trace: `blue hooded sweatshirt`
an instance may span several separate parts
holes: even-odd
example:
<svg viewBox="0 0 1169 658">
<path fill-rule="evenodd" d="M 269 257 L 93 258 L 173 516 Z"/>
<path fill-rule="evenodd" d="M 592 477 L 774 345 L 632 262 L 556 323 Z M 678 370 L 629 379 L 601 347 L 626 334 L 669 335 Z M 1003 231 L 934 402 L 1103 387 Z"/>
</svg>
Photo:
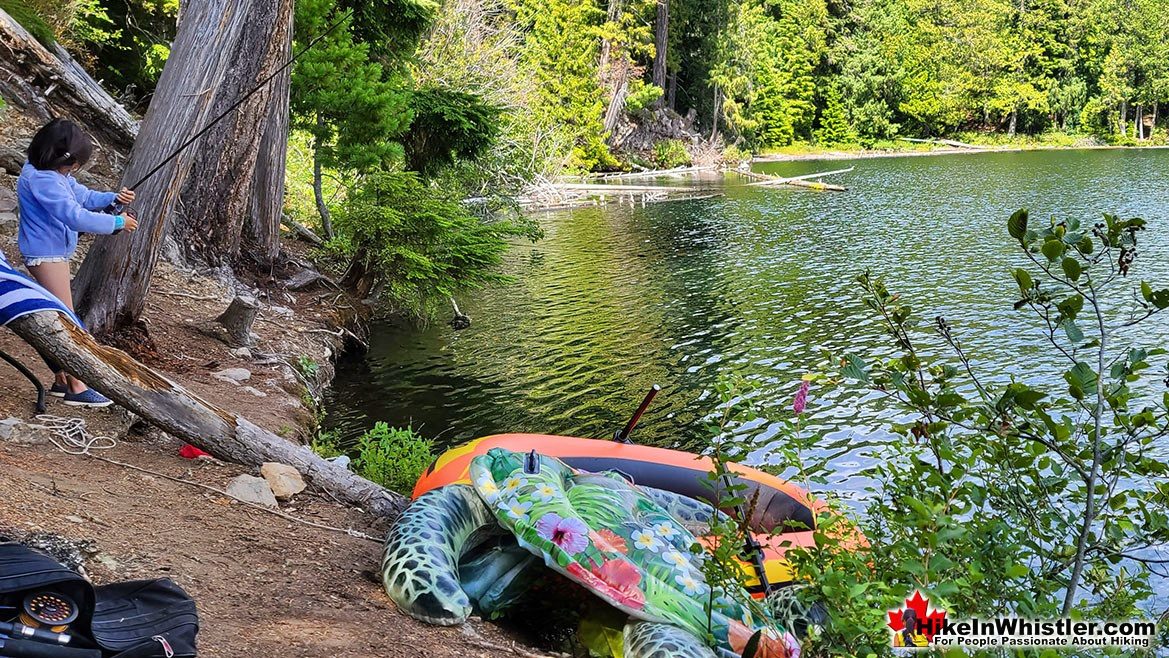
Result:
<svg viewBox="0 0 1169 658">
<path fill-rule="evenodd" d="M 19 222 L 18 247 L 25 260 L 37 258 L 70 258 L 75 251 L 79 232 L 106 234 L 115 233 L 123 227 L 124 219 L 120 216 L 95 212 L 108 206 L 115 201 L 116 193 L 91 191 L 73 178 L 53 170 L 39 170 L 27 162 L 23 167 L 17 183 Z"/>
</svg>

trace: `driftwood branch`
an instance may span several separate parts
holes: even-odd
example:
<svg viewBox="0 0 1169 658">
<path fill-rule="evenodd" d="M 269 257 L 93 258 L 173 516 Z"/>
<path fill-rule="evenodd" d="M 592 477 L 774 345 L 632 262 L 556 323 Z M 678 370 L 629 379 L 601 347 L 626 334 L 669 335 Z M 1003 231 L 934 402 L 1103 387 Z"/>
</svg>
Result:
<svg viewBox="0 0 1169 658">
<path fill-rule="evenodd" d="M 7 326 L 43 354 L 50 355 L 67 370 L 116 402 L 161 429 L 223 460 L 257 467 L 264 462 L 272 461 L 288 464 L 340 501 L 357 506 L 379 516 L 396 517 L 408 502 L 405 498 L 318 456 L 309 447 L 295 444 L 208 402 L 116 349 L 101 345 L 89 334 L 62 319 L 55 312 L 38 312 L 18 318 Z"/>
<path fill-rule="evenodd" d="M 850 167 L 845 169 L 823 172 L 819 172 L 788 178 L 773 176 L 756 172 L 745 171 L 739 173 L 749 178 L 755 179 L 759 182 L 749 183 L 748 186 L 771 186 L 788 185 L 828 191 L 847 191 L 846 187 L 838 185 L 824 183 L 818 180 L 810 180 L 821 178 L 825 176 L 842 174 L 850 172 L 854 169 Z"/>
</svg>

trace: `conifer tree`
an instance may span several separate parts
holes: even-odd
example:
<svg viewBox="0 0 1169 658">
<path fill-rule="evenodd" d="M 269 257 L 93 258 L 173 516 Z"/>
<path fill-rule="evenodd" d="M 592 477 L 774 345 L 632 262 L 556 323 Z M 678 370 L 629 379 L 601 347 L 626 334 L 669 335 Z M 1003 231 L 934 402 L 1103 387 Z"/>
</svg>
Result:
<svg viewBox="0 0 1169 658">
<path fill-rule="evenodd" d="M 821 146 L 832 147 L 852 144 L 856 143 L 856 136 L 852 129 L 845 112 L 844 104 L 840 89 L 835 85 L 831 85 L 825 94 L 825 106 L 820 116 L 819 127 L 814 134 L 816 143 Z"/>
</svg>

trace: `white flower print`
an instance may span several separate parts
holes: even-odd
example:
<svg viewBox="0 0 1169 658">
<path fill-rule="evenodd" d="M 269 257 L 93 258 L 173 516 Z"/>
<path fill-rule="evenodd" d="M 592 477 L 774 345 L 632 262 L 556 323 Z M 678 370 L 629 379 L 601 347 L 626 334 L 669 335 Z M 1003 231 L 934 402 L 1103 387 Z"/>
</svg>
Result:
<svg viewBox="0 0 1169 658">
<path fill-rule="evenodd" d="M 643 529 L 634 532 L 631 537 L 634 542 L 635 548 L 657 552 L 662 546 L 661 540 L 656 537 L 651 530 Z"/>
<path fill-rule="evenodd" d="M 528 521 L 528 512 L 532 506 L 532 502 L 522 502 L 518 500 L 513 500 L 505 504 L 508 516 L 519 521 Z"/>
<path fill-rule="evenodd" d="M 692 596 L 704 593 L 706 590 L 706 585 L 702 581 L 698 580 L 696 576 L 690 573 L 675 575 L 675 581 L 683 588 L 684 592 L 687 596 Z"/>
</svg>

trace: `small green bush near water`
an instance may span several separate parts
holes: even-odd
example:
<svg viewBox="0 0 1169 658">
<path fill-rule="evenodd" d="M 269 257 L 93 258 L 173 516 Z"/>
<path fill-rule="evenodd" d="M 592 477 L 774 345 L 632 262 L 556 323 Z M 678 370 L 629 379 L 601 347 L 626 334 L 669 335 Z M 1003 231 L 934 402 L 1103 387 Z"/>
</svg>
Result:
<svg viewBox="0 0 1169 658">
<path fill-rule="evenodd" d="M 656 165 L 661 168 L 668 169 L 689 166 L 692 161 L 690 156 L 681 140 L 673 139 L 658 142 L 654 146 L 654 151 L 653 158 Z"/>
<path fill-rule="evenodd" d="M 410 428 L 393 428 L 383 422 L 378 422 L 360 438 L 358 445 L 358 456 L 353 463 L 355 472 L 362 476 L 391 490 L 403 493 L 411 491 L 418 477 L 434 459 L 431 441 L 417 434 Z"/>
<path fill-rule="evenodd" d="M 338 436 L 334 431 L 322 431 L 310 441 L 310 448 L 319 456 L 326 459 L 329 459 L 340 456 L 345 453 L 339 446 Z"/>
<path fill-rule="evenodd" d="M 750 161 L 752 158 L 752 154 L 736 145 L 730 145 L 723 152 L 723 160 L 728 163 L 738 164 L 744 161 Z"/>
</svg>

